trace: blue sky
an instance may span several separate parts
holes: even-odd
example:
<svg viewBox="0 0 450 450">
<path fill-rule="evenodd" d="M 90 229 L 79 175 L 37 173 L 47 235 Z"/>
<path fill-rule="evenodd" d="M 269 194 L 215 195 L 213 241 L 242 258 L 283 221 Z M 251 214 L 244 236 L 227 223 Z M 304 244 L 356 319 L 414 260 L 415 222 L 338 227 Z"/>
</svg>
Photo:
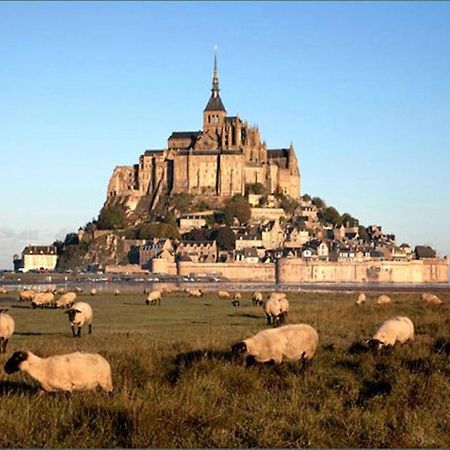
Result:
<svg viewBox="0 0 450 450">
<path fill-rule="evenodd" d="M 108 179 L 115 165 L 134 164 L 145 148 L 164 148 L 171 131 L 201 129 L 202 111 L 209 97 L 214 43 L 218 44 L 221 95 L 227 111 L 257 124 L 270 149 L 294 143 L 302 172 L 302 192 L 320 196 L 341 212 L 350 212 L 364 224 L 381 224 L 387 232 L 396 233 L 398 241 L 435 246 L 441 255 L 450 253 L 450 188 L 448 180 L 450 165 L 450 4 L 437 2 L 311 3 L 232 2 L 228 3 L 70 2 L 1 2 L 0 7 L 0 164 L 1 168 L 0 267 L 11 268 L 11 256 L 28 243 L 49 243 L 97 216 L 105 198 Z"/>
</svg>

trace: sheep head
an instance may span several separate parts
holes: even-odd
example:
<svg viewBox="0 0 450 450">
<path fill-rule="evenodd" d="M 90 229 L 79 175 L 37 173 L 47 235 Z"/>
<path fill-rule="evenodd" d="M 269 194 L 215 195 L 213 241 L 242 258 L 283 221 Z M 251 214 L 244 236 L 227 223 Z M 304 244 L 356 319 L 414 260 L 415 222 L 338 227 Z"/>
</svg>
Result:
<svg viewBox="0 0 450 450">
<path fill-rule="evenodd" d="M 18 351 L 13 354 L 5 364 L 4 369 L 7 374 L 11 374 L 16 372 L 20 370 L 20 364 L 28 359 L 28 352 Z"/>
</svg>

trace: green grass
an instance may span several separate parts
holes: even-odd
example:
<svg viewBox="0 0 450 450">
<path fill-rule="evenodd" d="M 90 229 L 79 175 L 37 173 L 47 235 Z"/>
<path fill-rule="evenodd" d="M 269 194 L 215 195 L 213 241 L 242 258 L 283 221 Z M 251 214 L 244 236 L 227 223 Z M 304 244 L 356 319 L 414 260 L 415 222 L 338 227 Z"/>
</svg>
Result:
<svg viewBox="0 0 450 450">
<path fill-rule="evenodd" d="M 165 296 L 160 307 L 144 305 L 144 295 L 103 295 L 78 297 L 91 303 L 94 309 L 93 335 L 83 334 L 80 340 L 72 338 L 67 316 L 60 310 L 33 310 L 5 295 L 0 296 L 0 301 L 10 305 L 9 312 L 16 320 L 16 332 L 10 342 L 7 354 L 0 356 L 2 366 L 14 350 L 30 350 L 41 356 L 80 350 L 101 353 L 111 362 L 115 394 L 111 398 L 101 392 L 54 393 L 38 398 L 36 382 L 20 373 L 9 376 L 0 368 L 0 447 L 446 447 L 450 447 L 450 360 L 448 355 L 434 354 L 430 348 L 438 336 L 450 340 L 450 295 L 442 295 L 445 305 L 428 306 L 421 303 L 418 294 L 392 294 L 393 304 L 388 306 L 369 304 L 359 307 L 354 305 L 356 294 L 288 294 L 291 303 L 289 323 L 308 323 L 316 328 L 320 337 L 320 347 L 311 366 L 304 370 L 298 363 L 284 363 L 277 367 L 244 368 L 238 363 L 227 360 L 224 354 L 231 344 L 267 327 L 261 308 L 251 306 L 249 294 L 245 294 L 240 308 L 233 308 L 228 300 L 219 300 L 213 294 L 197 300 L 177 293 Z M 416 323 L 416 342 L 379 354 L 351 354 L 346 351 L 352 342 L 369 337 L 381 321 L 398 314 L 407 315 Z M 209 350 L 205 357 L 188 358 L 190 351 Z"/>
</svg>

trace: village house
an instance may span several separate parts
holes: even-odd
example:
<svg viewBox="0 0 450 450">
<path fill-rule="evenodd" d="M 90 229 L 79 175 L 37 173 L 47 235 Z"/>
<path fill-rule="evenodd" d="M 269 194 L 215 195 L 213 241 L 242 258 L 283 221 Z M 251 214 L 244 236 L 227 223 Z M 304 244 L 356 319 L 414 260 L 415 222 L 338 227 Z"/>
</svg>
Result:
<svg viewBox="0 0 450 450">
<path fill-rule="evenodd" d="M 235 253 L 235 261 L 238 262 L 253 263 L 255 264 L 259 262 L 259 258 L 257 249 L 253 247 L 251 248 L 245 248 L 241 250 L 236 250 Z"/>
<path fill-rule="evenodd" d="M 218 251 L 216 241 L 190 241 L 184 240 L 179 243 L 176 249 L 176 257 L 178 261 L 183 257 L 189 257 L 191 261 L 204 263 L 209 262 L 217 262 Z"/>
<path fill-rule="evenodd" d="M 173 241 L 170 239 L 162 239 L 156 238 L 151 241 L 139 247 L 139 265 L 143 268 L 151 268 L 151 261 L 156 258 L 161 259 L 165 259 L 169 262 L 175 262 L 175 251 Z"/>
<path fill-rule="evenodd" d="M 15 260 L 14 262 L 15 270 L 26 272 L 33 270 L 48 271 L 53 271 L 56 267 L 58 255 L 56 247 L 52 245 L 48 246 L 31 245 L 24 247 L 21 260 Z"/>
<path fill-rule="evenodd" d="M 273 249 L 281 247 L 283 243 L 283 237 L 284 233 L 279 221 L 275 220 L 276 221 L 270 221 L 267 225 L 262 226 L 262 230 L 261 234 L 262 238 L 262 246 L 267 249 Z"/>
</svg>

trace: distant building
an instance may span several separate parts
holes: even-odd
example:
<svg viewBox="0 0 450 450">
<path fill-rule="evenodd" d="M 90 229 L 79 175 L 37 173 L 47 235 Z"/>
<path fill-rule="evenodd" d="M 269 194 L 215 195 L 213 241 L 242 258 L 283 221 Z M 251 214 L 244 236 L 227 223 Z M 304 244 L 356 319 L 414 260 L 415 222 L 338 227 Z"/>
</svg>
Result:
<svg viewBox="0 0 450 450">
<path fill-rule="evenodd" d="M 24 248 L 22 252 L 22 259 L 20 260 L 15 257 L 14 262 L 15 270 L 20 270 L 24 272 L 35 270 L 53 271 L 56 267 L 57 261 L 57 250 L 55 246 L 33 246 L 31 245 Z"/>
</svg>

